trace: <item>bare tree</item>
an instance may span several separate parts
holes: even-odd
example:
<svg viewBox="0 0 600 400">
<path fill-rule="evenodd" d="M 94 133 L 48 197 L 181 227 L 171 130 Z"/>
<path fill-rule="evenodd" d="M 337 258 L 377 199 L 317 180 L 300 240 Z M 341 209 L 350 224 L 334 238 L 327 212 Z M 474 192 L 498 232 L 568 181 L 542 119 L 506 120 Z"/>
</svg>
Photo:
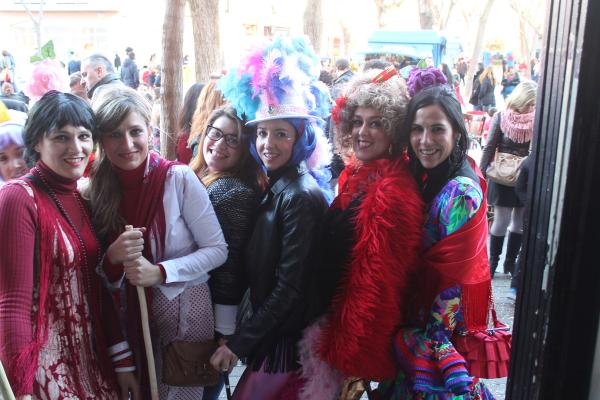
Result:
<svg viewBox="0 0 600 400">
<path fill-rule="evenodd" d="M 307 35 L 311 42 L 315 51 L 320 54 L 322 47 L 322 35 L 323 25 L 322 4 L 322 0 L 307 0 L 303 17 L 303 21 L 304 33 Z"/>
<path fill-rule="evenodd" d="M 342 29 L 343 44 L 344 52 L 341 54 L 348 55 L 352 52 L 350 50 L 351 46 L 351 42 L 352 38 L 351 34 L 350 29 L 346 23 L 343 22 L 345 21 L 340 21 L 341 31 Z"/>
<path fill-rule="evenodd" d="M 419 0 L 418 3 L 419 16 L 421 29 L 434 29 L 435 22 L 439 20 L 439 11 L 433 0 Z"/>
<path fill-rule="evenodd" d="M 470 96 L 472 88 L 472 84 L 473 78 L 478 61 L 481 54 L 487 21 L 493 5 L 494 0 L 487 0 L 479 20 L 479 24 L 475 41 L 472 54 L 470 60 L 470 62 L 466 77 L 465 88 L 466 96 Z"/>
<path fill-rule="evenodd" d="M 163 28 L 163 40 L 162 44 L 163 50 L 161 81 L 162 100 L 161 105 L 161 152 L 164 157 L 171 159 L 176 159 L 177 121 L 182 101 L 182 73 L 184 18 L 185 0 L 167 0 Z"/>
<path fill-rule="evenodd" d="M 21 0 L 20 3 L 25 9 L 33 24 L 35 35 L 36 33 L 37 50 L 36 55 L 40 56 L 42 46 L 41 27 L 43 16 L 43 9 L 45 2 L 44 0 L 39 0 L 39 8 L 38 12 L 37 17 L 35 17 L 28 6 L 24 0 Z"/>
<path fill-rule="evenodd" d="M 447 10 L 443 15 L 445 15 L 445 17 L 441 17 L 439 23 L 439 29 L 441 30 L 445 30 L 453 10 L 454 6 L 457 4 L 458 0 L 450 0 Z"/>
<path fill-rule="evenodd" d="M 526 4 L 511 0 L 510 6 L 519 17 L 519 32 L 522 58 L 528 59 L 530 55 L 529 31 L 531 30 L 535 33 L 536 37 L 541 39 L 542 35 L 542 25 L 543 21 L 541 17 L 539 17 L 545 13 L 539 11 L 543 8 L 543 4 L 538 0 L 533 3 L 535 4 L 526 3 Z"/>
<path fill-rule="evenodd" d="M 222 68 L 219 29 L 219 0 L 188 0 L 192 18 L 192 25 L 194 41 L 195 63 L 196 82 L 207 82 L 211 73 Z"/>
<path fill-rule="evenodd" d="M 374 0 L 375 6 L 376 6 L 376 10 L 378 26 L 381 29 L 385 27 L 384 21 L 384 17 L 385 13 L 394 8 L 399 8 L 404 2 L 404 0 Z"/>
</svg>

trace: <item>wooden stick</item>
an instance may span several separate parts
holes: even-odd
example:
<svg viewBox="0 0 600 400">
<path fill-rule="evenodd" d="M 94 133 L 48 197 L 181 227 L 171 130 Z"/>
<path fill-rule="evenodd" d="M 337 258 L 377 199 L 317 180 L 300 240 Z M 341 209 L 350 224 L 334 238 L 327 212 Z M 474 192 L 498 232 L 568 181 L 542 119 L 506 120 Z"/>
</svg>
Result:
<svg viewBox="0 0 600 400">
<path fill-rule="evenodd" d="M 136 286 L 140 309 L 142 323 L 143 335 L 146 356 L 147 360 L 149 380 L 150 381 L 151 397 L 152 400 L 159 400 L 158 392 L 157 379 L 151 339 L 148 314 L 148 310 L 144 288 L 141 286 Z M 133 230 L 133 226 L 129 225 L 126 225 L 124 230 L 129 231 Z"/>
<path fill-rule="evenodd" d="M 15 400 L 15 398 L 10 385 L 7 377 L 1 362 L 0 360 L 0 398 L 2 398 L 6 400 Z"/>
</svg>

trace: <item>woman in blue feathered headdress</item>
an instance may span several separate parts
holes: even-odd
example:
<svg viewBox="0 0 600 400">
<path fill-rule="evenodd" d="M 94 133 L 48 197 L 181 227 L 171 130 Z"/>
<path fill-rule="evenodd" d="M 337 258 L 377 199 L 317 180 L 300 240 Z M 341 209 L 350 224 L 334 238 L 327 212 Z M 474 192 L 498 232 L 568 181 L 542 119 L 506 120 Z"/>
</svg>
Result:
<svg viewBox="0 0 600 400">
<path fill-rule="evenodd" d="M 326 88 L 318 81 L 319 60 L 304 39 L 276 38 L 273 42 L 256 49 L 246 57 L 239 68 L 229 73 L 220 83 L 220 89 L 229 103 L 249 121 L 246 125 L 251 132 L 250 151 L 269 176 L 269 187 L 259 208 L 254 229 L 246 251 L 246 274 L 248 281 L 253 315 L 242 322 L 237 333 L 213 355 L 211 362 L 218 370 L 230 370 L 239 358 L 247 358 L 248 366 L 233 395 L 237 399 L 268 399 L 294 398 L 301 385 L 297 352 L 297 343 L 306 324 L 307 295 L 309 278 L 312 273 L 314 248 L 318 225 L 331 199 L 324 167 L 329 163 L 330 153 L 326 139 L 321 128 L 323 116 L 328 115 L 331 103 Z"/>
</svg>

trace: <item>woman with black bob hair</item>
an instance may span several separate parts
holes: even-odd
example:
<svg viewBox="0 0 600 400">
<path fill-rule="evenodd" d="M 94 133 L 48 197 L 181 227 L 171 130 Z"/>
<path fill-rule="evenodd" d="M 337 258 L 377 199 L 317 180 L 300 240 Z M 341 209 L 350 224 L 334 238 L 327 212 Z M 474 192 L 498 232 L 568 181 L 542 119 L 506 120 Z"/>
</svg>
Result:
<svg viewBox="0 0 600 400">
<path fill-rule="evenodd" d="M 475 163 L 466 155 L 467 137 L 460 106 L 451 89 L 445 86 L 433 86 L 418 92 L 410 101 L 402 135 L 409 144 L 408 152 L 410 167 L 422 192 L 426 207 L 420 258 L 413 291 L 410 322 L 400 328 L 394 340 L 395 353 L 400 370 L 394 384 L 380 385 L 380 391 L 389 394 L 384 398 L 403 399 L 429 398 L 434 399 L 492 399 L 493 397 L 478 377 L 484 372 L 481 364 L 465 359 L 466 350 L 457 337 L 486 329 L 491 297 L 491 283 L 486 248 L 487 231 L 485 181 Z"/>
<path fill-rule="evenodd" d="M 92 226 L 87 205 L 77 189 L 77 181 L 82 177 L 94 145 L 96 124 L 93 112 L 87 102 L 73 95 L 50 90 L 34 105 L 24 129 L 25 156 L 34 166 L 24 177 L 10 181 L 0 191 L 0 231 L 3 239 L 0 244 L 0 358 L 6 367 L 12 387 L 18 399 L 37 398 L 82 398 L 119 399 L 117 381 L 121 389 L 121 398 L 127 398 L 130 391 L 138 399 L 137 384 L 131 371 L 132 357 L 120 350 L 128 347 L 118 327 L 111 328 L 102 322 L 109 320 L 115 312 L 110 295 L 104 288 L 95 271 L 103 252 L 97 235 Z"/>
</svg>

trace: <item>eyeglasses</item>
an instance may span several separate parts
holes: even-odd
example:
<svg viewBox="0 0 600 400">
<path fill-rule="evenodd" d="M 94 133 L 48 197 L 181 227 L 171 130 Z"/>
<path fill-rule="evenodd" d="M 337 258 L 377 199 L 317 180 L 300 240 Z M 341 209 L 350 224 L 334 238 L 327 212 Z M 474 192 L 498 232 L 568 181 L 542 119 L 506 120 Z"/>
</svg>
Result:
<svg viewBox="0 0 600 400">
<path fill-rule="evenodd" d="M 214 141 L 218 141 L 224 138 L 226 145 L 232 148 L 237 148 L 240 143 L 240 139 L 239 139 L 238 135 L 232 134 L 224 134 L 220 129 L 215 127 L 211 125 L 208 125 L 207 128 L 206 136 L 210 139 Z"/>
</svg>

